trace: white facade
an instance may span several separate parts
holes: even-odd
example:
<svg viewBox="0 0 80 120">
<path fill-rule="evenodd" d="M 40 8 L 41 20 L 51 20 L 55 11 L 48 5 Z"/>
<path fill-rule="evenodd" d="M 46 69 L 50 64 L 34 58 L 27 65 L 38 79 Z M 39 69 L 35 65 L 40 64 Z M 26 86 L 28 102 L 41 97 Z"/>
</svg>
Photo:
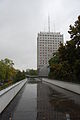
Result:
<svg viewBox="0 0 80 120">
<path fill-rule="evenodd" d="M 49 59 L 53 56 L 53 53 L 57 52 L 58 49 L 60 45 L 60 43 L 63 43 L 63 35 L 62 35 L 58 32 L 40 32 L 39 34 L 38 32 L 37 41 L 37 68 L 38 70 L 45 66 L 45 65 L 49 65 L 48 64 Z"/>
</svg>

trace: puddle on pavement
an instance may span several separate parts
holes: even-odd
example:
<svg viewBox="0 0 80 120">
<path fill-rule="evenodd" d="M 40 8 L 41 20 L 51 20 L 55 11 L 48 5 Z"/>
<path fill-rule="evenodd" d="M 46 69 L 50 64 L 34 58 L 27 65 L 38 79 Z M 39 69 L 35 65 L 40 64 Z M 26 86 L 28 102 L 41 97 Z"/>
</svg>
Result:
<svg viewBox="0 0 80 120">
<path fill-rule="evenodd" d="M 46 84 L 42 82 L 39 81 L 35 83 L 35 81 L 31 79 L 22 89 L 19 93 L 15 98 L 8 106 L 3 112 L 0 116 L 0 120 L 33 120 L 80 120 L 80 95 L 75 94 L 68 91 L 66 91 L 62 89 L 52 85 L 52 87 L 50 84 Z"/>
</svg>

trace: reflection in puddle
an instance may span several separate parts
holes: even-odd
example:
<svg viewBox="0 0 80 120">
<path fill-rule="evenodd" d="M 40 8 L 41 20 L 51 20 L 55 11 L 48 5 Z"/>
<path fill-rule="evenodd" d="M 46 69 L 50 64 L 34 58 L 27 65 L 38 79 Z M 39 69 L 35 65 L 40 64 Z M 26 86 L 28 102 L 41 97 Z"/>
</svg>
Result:
<svg viewBox="0 0 80 120">
<path fill-rule="evenodd" d="M 66 97 L 66 95 L 62 94 L 57 91 L 55 91 L 50 88 L 50 94 L 49 95 L 50 99 L 49 103 L 50 101 L 51 106 L 53 106 L 55 111 L 64 113 L 65 115 L 66 113 L 66 118 L 69 120 L 69 119 L 74 120 L 72 119 L 79 120 L 80 118 L 80 105 L 76 104 L 75 105 L 75 101 L 71 99 Z"/>
<path fill-rule="evenodd" d="M 61 93 L 60 92 L 53 89 L 47 85 L 45 84 L 38 84 L 37 91 L 37 112 L 38 110 L 37 116 L 37 120 L 80 120 L 80 105 L 76 104 L 75 105 L 75 101 L 72 99 L 66 96 L 65 94 Z"/>
<path fill-rule="evenodd" d="M 62 89 L 60 88 L 46 83 L 46 84 L 38 80 L 30 79 L 27 83 L 15 98 L 4 111 L 0 116 L 0 120 L 33 120 L 80 120 L 80 96 L 76 94 L 70 92 Z"/>
<path fill-rule="evenodd" d="M 42 80 L 38 78 L 28 78 L 28 79 L 27 83 L 30 84 L 36 84 L 40 82 L 41 84 Z"/>
</svg>

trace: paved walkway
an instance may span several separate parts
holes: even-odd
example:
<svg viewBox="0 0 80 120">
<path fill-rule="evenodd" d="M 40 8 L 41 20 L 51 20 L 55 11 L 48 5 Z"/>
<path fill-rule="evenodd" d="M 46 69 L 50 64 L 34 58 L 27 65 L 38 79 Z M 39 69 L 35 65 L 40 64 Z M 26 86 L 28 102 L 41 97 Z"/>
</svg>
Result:
<svg viewBox="0 0 80 120">
<path fill-rule="evenodd" d="M 80 84 L 77 84 L 66 82 L 55 80 L 48 79 L 46 78 L 41 79 L 44 81 L 52 84 L 58 86 L 67 90 L 69 90 L 75 93 L 80 94 Z"/>
</svg>

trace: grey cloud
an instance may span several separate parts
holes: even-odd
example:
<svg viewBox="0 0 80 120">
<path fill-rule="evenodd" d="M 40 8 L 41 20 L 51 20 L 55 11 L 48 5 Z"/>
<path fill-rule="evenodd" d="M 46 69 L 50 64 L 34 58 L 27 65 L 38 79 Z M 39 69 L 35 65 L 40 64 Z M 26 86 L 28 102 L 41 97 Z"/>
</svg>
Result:
<svg viewBox="0 0 80 120">
<path fill-rule="evenodd" d="M 65 40 L 66 42 L 66 39 L 69 39 L 69 36 L 67 32 L 69 28 L 69 25 L 75 21 L 80 12 L 80 1 L 78 0 L 66 0 L 68 1 L 62 0 L 1 0 L 0 3 L 0 59 L 5 59 L 3 58 L 7 57 L 14 60 L 16 67 L 21 69 L 32 68 L 36 68 L 37 60 L 37 47 L 36 43 L 37 39 L 37 33 L 44 30 L 47 31 L 47 21 L 48 13 L 50 14 L 51 22 L 51 29 L 54 29 L 54 24 L 55 22 L 56 30 L 57 31 L 59 31 L 64 34 Z"/>
</svg>

